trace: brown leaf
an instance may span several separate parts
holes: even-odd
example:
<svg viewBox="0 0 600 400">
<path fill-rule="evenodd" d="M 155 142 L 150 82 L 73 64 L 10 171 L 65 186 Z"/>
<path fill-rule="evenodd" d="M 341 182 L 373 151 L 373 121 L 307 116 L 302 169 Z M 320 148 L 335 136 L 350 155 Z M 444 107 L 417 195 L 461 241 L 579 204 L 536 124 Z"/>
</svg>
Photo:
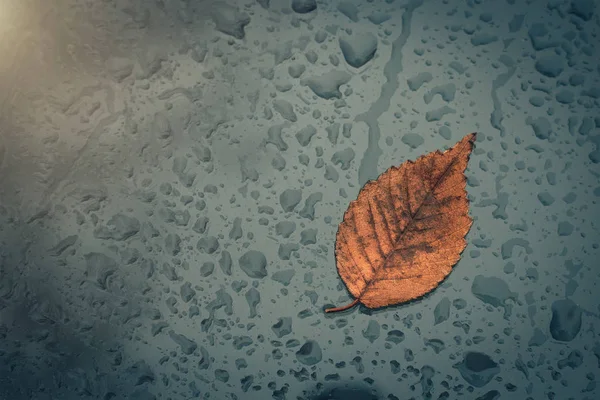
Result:
<svg viewBox="0 0 600 400">
<path fill-rule="evenodd" d="M 408 160 L 398 167 L 391 167 L 374 181 L 369 181 L 360 191 L 357 199 L 351 202 L 338 229 L 335 250 L 338 272 L 355 300 L 346 306 L 326 309 L 326 313 L 345 310 L 360 302 L 369 308 L 377 308 L 406 302 L 422 296 L 436 288 L 451 271 L 466 246 L 465 237 L 473 222 L 468 214 L 469 204 L 465 188 L 466 180 L 464 173 L 477 133 L 471 133 L 445 152 L 436 151 L 422 156 L 415 161 Z"/>
</svg>

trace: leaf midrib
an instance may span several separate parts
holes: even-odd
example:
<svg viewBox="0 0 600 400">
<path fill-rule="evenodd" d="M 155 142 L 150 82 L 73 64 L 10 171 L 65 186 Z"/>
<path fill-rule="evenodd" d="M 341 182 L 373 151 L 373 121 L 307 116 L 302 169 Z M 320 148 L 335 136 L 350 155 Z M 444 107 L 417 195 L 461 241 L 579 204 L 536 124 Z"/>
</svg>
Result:
<svg viewBox="0 0 600 400">
<path fill-rule="evenodd" d="M 416 217 L 419 213 L 423 205 L 426 201 L 432 194 L 437 186 L 438 187 L 442 180 L 455 162 L 462 153 L 461 150 L 451 161 L 443 172 L 431 187 L 421 203 L 419 205 L 415 213 L 411 215 L 409 221 L 405 227 L 400 234 L 398 238 L 393 245 L 395 249 L 401 241 L 405 233 L 413 223 Z M 382 279 L 377 278 L 378 272 L 383 269 L 383 267 L 387 262 L 393 253 L 392 250 L 385 258 L 382 263 L 381 262 L 382 267 L 375 270 L 376 271 L 375 275 L 366 285 L 357 298 L 361 299 L 363 295 L 367 292 L 369 287 L 374 283 Z M 407 161 L 413 164 L 416 162 Z M 409 187 L 407 184 L 407 193 Z M 467 144 L 471 143 L 470 139 Z M 410 200 L 407 198 L 408 202 Z"/>
</svg>

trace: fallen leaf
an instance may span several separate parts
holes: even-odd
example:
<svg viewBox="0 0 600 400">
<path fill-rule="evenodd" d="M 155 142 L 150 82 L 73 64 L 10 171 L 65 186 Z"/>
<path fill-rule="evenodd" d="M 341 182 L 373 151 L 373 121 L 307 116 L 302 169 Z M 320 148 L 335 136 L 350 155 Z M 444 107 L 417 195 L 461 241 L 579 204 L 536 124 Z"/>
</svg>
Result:
<svg viewBox="0 0 600 400">
<path fill-rule="evenodd" d="M 342 311 L 352 307 L 360 302 L 368 308 L 376 308 L 403 303 L 422 296 L 436 288 L 450 273 L 466 246 L 465 237 L 473 222 L 468 214 L 469 204 L 465 187 L 466 179 L 464 174 L 477 133 L 471 133 L 445 152 L 436 151 L 422 156 L 415 161 L 408 160 L 398 167 L 391 167 L 374 181 L 369 181 L 360 191 L 356 200 L 351 202 L 338 229 L 335 248 L 337 271 L 354 299 L 349 305 L 326 309 L 325 313 Z"/>
</svg>

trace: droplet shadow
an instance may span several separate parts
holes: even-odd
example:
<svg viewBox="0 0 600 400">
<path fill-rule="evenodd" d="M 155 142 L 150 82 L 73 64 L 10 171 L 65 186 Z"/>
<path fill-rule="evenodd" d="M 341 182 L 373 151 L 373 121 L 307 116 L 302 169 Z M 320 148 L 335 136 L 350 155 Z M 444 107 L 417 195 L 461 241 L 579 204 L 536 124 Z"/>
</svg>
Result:
<svg viewBox="0 0 600 400">
<path fill-rule="evenodd" d="M 339 383 L 334 386 L 327 387 L 323 389 L 316 389 L 312 394 L 307 397 L 307 400 L 378 400 L 382 399 L 377 394 L 377 390 L 360 383 L 347 381 L 349 382 Z"/>
</svg>

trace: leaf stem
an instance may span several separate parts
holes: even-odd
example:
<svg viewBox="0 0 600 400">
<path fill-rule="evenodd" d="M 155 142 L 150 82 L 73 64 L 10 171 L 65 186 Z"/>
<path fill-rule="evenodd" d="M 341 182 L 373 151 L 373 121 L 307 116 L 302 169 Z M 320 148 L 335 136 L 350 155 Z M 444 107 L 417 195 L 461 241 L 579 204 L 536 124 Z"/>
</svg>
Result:
<svg viewBox="0 0 600 400">
<path fill-rule="evenodd" d="M 355 299 L 355 300 L 348 304 L 344 306 L 339 307 L 331 308 L 326 309 L 325 312 L 328 313 L 343 311 L 348 309 L 354 306 L 358 303 L 359 303 L 359 299 Z"/>
</svg>

